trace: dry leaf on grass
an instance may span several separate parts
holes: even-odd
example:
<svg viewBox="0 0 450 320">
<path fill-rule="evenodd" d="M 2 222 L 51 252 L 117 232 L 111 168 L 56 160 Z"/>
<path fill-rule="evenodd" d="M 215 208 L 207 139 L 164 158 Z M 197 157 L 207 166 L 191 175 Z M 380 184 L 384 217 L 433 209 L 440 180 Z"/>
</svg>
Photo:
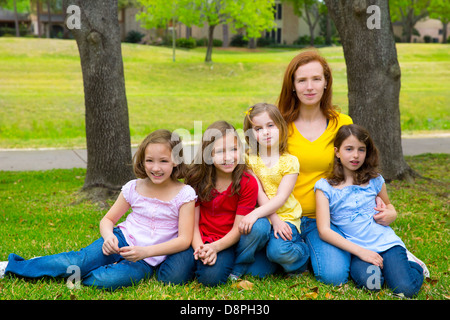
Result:
<svg viewBox="0 0 450 320">
<path fill-rule="evenodd" d="M 240 290 L 253 290 L 253 288 L 254 284 L 251 282 L 246 280 L 242 280 L 232 285 L 232 287 L 236 288 Z"/>
</svg>

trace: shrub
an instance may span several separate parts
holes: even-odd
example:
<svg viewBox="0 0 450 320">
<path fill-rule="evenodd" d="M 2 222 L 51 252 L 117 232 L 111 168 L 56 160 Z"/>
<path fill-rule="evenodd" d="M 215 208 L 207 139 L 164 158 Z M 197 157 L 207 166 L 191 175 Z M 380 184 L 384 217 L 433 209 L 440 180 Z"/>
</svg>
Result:
<svg viewBox="0 0 450 320">
<path fill-rule="evenodd" d="M 145 35 L 137 31 L 133 30 L 132 30 L 130 31 L 129 31 L 125 39 L 125 42 L 132 43 L 139 43 Z"/>
<path fill-rule="evenodd" d="M 197 44 L 195 39 L 193 38 L 180 38 L 176 40 L 176 46 L 178 47 L 191 49 L 196 47 Z"/>
</svg>

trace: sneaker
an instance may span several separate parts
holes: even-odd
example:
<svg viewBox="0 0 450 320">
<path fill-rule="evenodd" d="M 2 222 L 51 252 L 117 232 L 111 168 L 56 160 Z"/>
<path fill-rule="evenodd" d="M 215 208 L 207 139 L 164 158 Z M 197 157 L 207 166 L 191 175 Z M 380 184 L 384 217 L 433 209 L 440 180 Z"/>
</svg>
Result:
<svg viewBox="0 0 450 320">
<path fill-rule="evenodd" d="M 240 277 L 234 274 L 230 274 L 228 277 L 229 280 L 233 282 L 235 282 L 239 280 L 240 278 Z"/>
<path fill-rule="evenodd" d="M 8 264 L 8 261 L 1 261 L 0 264 L 0 279 L 4 277 L 5 271 Z"/>
<path fill-rule="evenodd" d="M 406 250 L 408 260 L 411 261 L 418 263 L 422 268 L 423 269 L 423 273 L 426 278 L 430 278 L 430 273 L 424 262 L 419 259 L 415 256 L 408 250 Z"/>
</svg>

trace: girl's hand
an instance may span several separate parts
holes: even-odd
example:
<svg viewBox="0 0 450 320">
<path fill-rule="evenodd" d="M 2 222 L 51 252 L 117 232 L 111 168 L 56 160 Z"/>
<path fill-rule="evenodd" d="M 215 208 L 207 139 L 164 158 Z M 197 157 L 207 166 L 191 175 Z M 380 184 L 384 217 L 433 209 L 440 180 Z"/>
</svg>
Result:
<svg viewBox="0 0 450 320">
<path fill-rule="evenodd" d="M 258 218 L 250 213 L 242 218 L 241 223 L 240 221 L 238 229 L 241 234 L 246 234 L 250 233 L 253 225 L 257 220 Z"/>
<path fill-rule="evenodd" d="M 381 268 L 383 268 L 383 258 L 377 253 L 373 251 L 366 249 L 361 248 L 360 253 L 356 255 L 360 258 L 360 259 L 364 261 L 372 264 Z"/>
<path fill-rule="evenodd" d="M 285 222 L 280 219 L 279 218 L 276 214 L 270 216 L 271 221 L 272 223 L 274 235 L 277 240 L 279 238 L 278 235 L 284 240 L 292 240 L 292 230 L 290 226 Z"/>
<path fill-rule="evenodd" d="M 124 258 L 129 261 L 136 262 L 143 259 L 147 257 L 144 247 L 136 246 L 128 246 L 120 248 L 120 255 Z"/>
<path fill-rule="evenodd" d="M 112 235 L 105 239 L 104 238 L 104 242 L 102 246 L 102 250 L 103 254 L 107 256 L 113 254 L 118 254 L 119 252 L 118 241 L 117 237 L 113 234 L 110 234 Z"/>
<path fill-rule="evenodd" d="M 200 247 L 198 251 L 198 258 L 200 258 L 205 265 L 214 265 L 217 259 L 217 251 L 214 246 L 214 245 L 208 243 L 201 246 Z M 194 254 L 195 256 L 195 251 Z"/>
</svg>

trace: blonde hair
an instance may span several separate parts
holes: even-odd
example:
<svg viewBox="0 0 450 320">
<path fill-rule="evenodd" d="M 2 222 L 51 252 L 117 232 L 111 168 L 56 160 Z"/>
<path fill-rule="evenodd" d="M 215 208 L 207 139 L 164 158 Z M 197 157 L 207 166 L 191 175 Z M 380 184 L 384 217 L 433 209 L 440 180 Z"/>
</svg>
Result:
<svg viewBox="0 0 450 320">
<path fill-rule="evenodd" d="M 164 144 L 168 146 L 170 150 L 172 155 L 172 160 L 178 165 L 174 167 L 171 176 L 173 180 L 183 179 L 186 171 L 186 164 L 184 163 L 182 143 L 181 139 L 178 134 L 164 129 L 160 129 L 155 131 L 151 133 L 142 141 L 133 157 L 133 170 L 137 178 L 147 178 L 148 176 L 145 170 L 145 166 L 144 162 L 145 158 L 145 150 L 149 144 Z M 179 151 L 176 155 L 174 151 Z"/>
<path fill-rule="evenodd" d="M 252 129 L 255 124 L 251 121 L 254 117 L 265 112 L 267 112 L 269 116 L 275 124 L 279 130 L 279 151 L 280 155 L 287 152 L 288 146 L 287 142 L 288 134 L 288 128 L 286 122 L 278 108 L 275 105 L 266 103 L 258 103 L 248 109 L 244 121 L 243 128 L 245 135 L 245 139 L 250 149 L 250 153 L 255 153 L 259 155 L 260 146 L 255 137 Z"/>
</svg>

